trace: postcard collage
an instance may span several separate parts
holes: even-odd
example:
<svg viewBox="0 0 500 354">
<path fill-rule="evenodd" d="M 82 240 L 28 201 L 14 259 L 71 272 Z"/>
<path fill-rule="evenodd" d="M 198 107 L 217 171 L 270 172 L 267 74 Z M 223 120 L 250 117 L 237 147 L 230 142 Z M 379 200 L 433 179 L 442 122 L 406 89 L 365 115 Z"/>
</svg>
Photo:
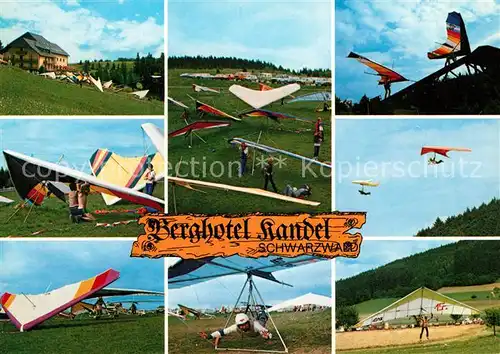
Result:
<svg viewBox="0 0 500 354">
<path fill-rule="evenodd" d="M 0 319 L 0 353 L 237 353 L 356 354 L 500 353 L 500 4 L 499 0 L 467 1 L 274 0 L 198 1 L 166 0 L 56 0 L 16 1 L 0 0 Z"/>
</svg>

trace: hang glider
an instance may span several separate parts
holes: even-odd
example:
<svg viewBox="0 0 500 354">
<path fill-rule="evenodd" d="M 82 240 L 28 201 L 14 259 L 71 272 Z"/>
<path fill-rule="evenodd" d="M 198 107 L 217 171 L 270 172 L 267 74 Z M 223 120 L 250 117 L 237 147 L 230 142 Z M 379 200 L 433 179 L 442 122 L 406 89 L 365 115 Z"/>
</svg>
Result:
<svg viewBox="0 0 500 354">
<path fill-rule="evenodd" d="M 90 79 L 91 83 L 95 85 L 101 92 L 104 92 L 103 89 L 100 78 L 97 79 L 99 80 L 95 80 L 90 74 L 88 77 Z"/>
<path fill-rule="evenodd" d="M 106 149 L 99 149 L 94 152 L 90 159 L 90 167 L 93 175 L 99 180 L 110 183 L 114 185 L 138 191 L 144 189 L 146 186 L 145 176 L 148 171 L 148 165 L 152 164 L 156 173 L 156 181 L 162 180 L 165 176 L 164 169 L 164 160 L 161 154 L 157 153 L 139 157 L 123 157 Z M 107 194 L 101 193 L 106 205 L 113 205 L 120 201 L 121 198 Z"/>
<path fill-rule="evenodd" d="M 59 182 L 53 182 L 43 181 L 32 188 L 28 193 L 25 200 L 30 202 L 37 206 L 40 206 L 49 194 L 49 192 L 64 202 L 66 201 L 65 197 L 70 191 L 69 187 L 63 183 Z"/>
<path fill-rule="evenodd" d="M 165 158 L 164 137 L 163 131 L 155 125 L 152 123 L 146 123 L 141 125 L 142 128 L 151 140 L 159 153 L 161 154 L 161 156 Z"/>
<path fill-rule="evenodd" d="M 193 186 L 217 189 L 219 190 L 239 192 L 249 194 L 265 197 L 276 199 L 284 201 L 289 202 L 312 206 L 317 206 L 321 203 L 287 196 L 256 188 L 242 187 L 235 186 L 224 184 L 194 180 L 176 177 L 168 177 L 169 182 L 178 185 L 182 186 L 189 189 L 196 190 Z"/>
<path fill-rule="evenodd" d="M 237 121 L 241 121 L 241 119 L 228 114 L 216 108 L 201 102 L 195 99 L 196 103 L 196 109 L 201 112 L 209 114 L 218 116 L 232 119 Z"/>
<path fill-rule="evenodd" d="M 113 83 L 113 81 L 111 80 L 106 82 L 102 85 L 104 89 L 109 89 Z"/>
<path fill-rule="evenodd" d="M 377 187 L 381 184 L 378 182 L 374 182 L 371 180 L 356 180 L 352 181 L 353 184 L 357 184 L 362 186 L 361 190 L 358 190 L 358 192 L 362 195 L 371 195 L 371 192 L 366 192 L 364 188 L 367 187 Z"/>
<path fill-rule="evenodd" d="M 244 142 L 247 146 L 260 150 L 267 153 L 277 153 L 281 154 L 297 159 L 324 167 L 331 169 L 331 165 L 320 161 L 309 158 L 284 150 L 268 146 L 258 143 L 253 142 L 245 139 L 239 138 L 233 138 L 229 142 L 240 144 Z"/>
<path fill-rule="evenodd" d="M 311 293 L 306 294 L 296 298 L 285 301 L 279 304 L 275 305 L 268 309 L 269 313 L 270 312 L 289 310 L 293 310 L 294 307 L 300 306 L 304 306 L 313 305 L 325 307 L 332 307 L 332 299 L 328 297 Z"/>
<path fill-rule="evenodd" d="M 292 258 L 286 258 L 275 256 L 271 256 L 257 259 L 247 258 L 237 256 L 225 257 L 211 257 L 193 260 L 185 260 L 179 259 L 168 267 L 168 277 L 169 289 L 178 289 L 189 286 L 198 284 L 221 277 L 240 274 L 246 274 L 254 276 L 284 285 L 288 285 L 277 280 L 273 273 L 282 270 L 286 270 L 295 267 L 315 263 L 324 260 L 324 258 L 313 256 L 300 256 Z"/>
<path fill-rule="evenodd" d="M 14 201 L 8 198 L 1 196 L 0 197 L 0 203 L 9 204 L 14 202 Z"/>
<path fill-rule="evenodd" d="M 449 158 L 448 153 L 448 152 L 452 151 L 463 152 L 471 152 L 472 150 L 468 148 L 458 148 L 448 147 L 428 146 L 424 146 L 421 150 L 421 155 L 424 155 L 429 153 L 433 153 L 433 156 L 429 158 L 428 163 L 430 165 L 436 165 L 440 164 L 444 162 L 443 160 L 437 160 L 436 155 L 437 154 L 444 156 L 448 158 Z"/>
<path fill-rule="evenodd" d="M 230 123 L 221 121 L 198 121 L 172 132 L 167 136 L 171 138 L 184 135 L 189 134 L 196 131 L 230 126 Z"/>
<path fill-rule="evenodd" d="M 300 96 L 287 102 L 287 103 L 306 102 L 324 102 L 331 101 L 331 93 L 326 91 L 322 92 L 318 92 Z"/>
<path fill-rule="evenodd" d="M 179 101 L 177 101 L 170 97 L 167 97 L 168 101 L 179 107 L 186 109 L 188 109 L 190 108 L 186 105 Z"/>
<path fill-rule="evenodd" d="M 194 84 L 193 83 L 192 87 L 195 92 L 207 92 L 220 93 L 220 91 L 218 90 L 206 87 Z"/>
<path fill-rule="evenodd" d="M 138 91 L 130 93 L 131 95 L 135 95 L 136 96 L 140 99 L 141 99 L 145 98 L 149 91 L 150 90 L 141 90 L 143 91 Z"/>
<path fill-rule="evenodd" d="M 367 58 L 352 52 L 350 52 L 347 58 L 352 58 L 357 60 L 361 63 L 367 66 L 376 71 L 378 76 L 380 76 L 379 85 L 382 85 L 386 83 L 390 83 L 410 81 L 398 73 L 390 69 Z"/>
<path fill-rule="evenodd" d="M 232 85 L 229 89 L 230 92 L 249 105 L 256 109 L 258 109 L 280 100 L 292 94 L 300 89 L 300 85 L 296 84 L 291 84 L 278 88 L 264 91 L 252 90 L 239 85 Z"/>
<path fill-rule="evenodd" d="M 378 312 L 359 322 L 355 327 L 362 327 L 380 324 L 393 320 L 410 318 L 414 316 L 429 316 L 432 314 L 441 316 L 444 315 L 459 315 L 468 316 L 481 313 L 480 311 L 472 307 L 425 287 L 416 290 Z"/>
<path fill-rule="evenodd" d="M 438 48 L 431 52 L 426 53 L 429 59 L 439 59 L 461 56 L 470 54 L 471 50 L 464 22 L 460 14 L 456 12 L 450 12 L 446 20 L 447 40 Z"/>
<path fill-rule="evenodd" d="M 56 79 L 56 74 L 53 72 L 49 72 L 47 73 L 43 73 L 39 75 L 42 76 L 47 77 L 52 79 Z"/>
<path fill-rule="evenodd" d="M 259 90 L 262 91 L 268 91 L 273 90 L 273 88 L 265 84 L 261 83 L 259 83 Z"/>
<path fill-rule="evenodd" d="M 15 188 L 20 197 L 24 200 L 32 189 L 37 185 L 45 181 L 50 182 L 59 182 L 68 183 L 81 181 L 89 183 L 94 191 L 101 193 L 105 193 L 128 201 L 132 203 L 143 205 L 154 209 L 163 211 L 164 207 L 164 201 L 140 192 L 118 186 L 102 181 L 91 175 L 62 166 L 31 157 L 6 149 L 3 153 Z"/>
<path fill-rule="evenodd" d="M 22 332 L 26 331 L 55 316 L 81 301 L 96 296 L 95 293 L 117 280 L 120 275 L 117 271 L 110 269 L 90 279 L 89 279 L 65 286 L 47 293 L 36 295 L 4 293 L 0 299 L 0 303 L 14 325 Z"/>
<path fill-rule="evenodd" d="M 266 117 L 274 120 L 277 121 L 280 119 L 286 119 L 300 121 L 309 123 L 313 123 L 311 120 L 303 119 L 290 115 L 282 113 L 269 111 L 269 110 L 258 109 L 254 109 L 246 112 L 241 113 L 239 116 L 241 117 L 245 116 L 250 117 Z"/>
</svg>

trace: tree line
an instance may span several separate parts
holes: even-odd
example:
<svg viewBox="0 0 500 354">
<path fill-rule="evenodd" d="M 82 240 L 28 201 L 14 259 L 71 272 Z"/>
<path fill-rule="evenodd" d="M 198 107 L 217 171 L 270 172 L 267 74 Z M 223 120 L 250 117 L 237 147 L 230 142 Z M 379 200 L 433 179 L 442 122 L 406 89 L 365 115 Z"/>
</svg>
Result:
<svg viewBox="0 0 500 354">
<path fill-rule="evenodd" d="M 11 187 L 12 187 L 11 179 L 10 178 L 10 174 L 8 170 L 2 167 L 0 167 L 0 189 Z"/>
<path fill-rule="evenodd" d="M 188 69 L 195 70 L 203 69 L 214 70 L 218 73 L 223 69 L 228 69 L 239 70 L 244 72 L 251 71 L 275 72 L 286 73 L 293 75 L 301 75 L 317 77 L 331 77 L 331 70 L 327 69 L 317 69 L 303 68 L 299 70 L 293 70 L 285 68 L 281 65 L 277 66 L 272 63 L 260 60 L 238 58 L 234 57 L 198 56 L 170 56 L 168 59 L 168 65 L 169 69 Z"/>
</svg>

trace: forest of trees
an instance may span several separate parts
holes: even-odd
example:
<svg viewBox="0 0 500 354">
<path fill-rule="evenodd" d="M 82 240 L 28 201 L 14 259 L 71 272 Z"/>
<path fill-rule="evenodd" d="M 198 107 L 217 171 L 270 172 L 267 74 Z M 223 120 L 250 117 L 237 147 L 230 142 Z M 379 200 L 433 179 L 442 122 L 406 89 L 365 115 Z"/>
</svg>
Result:
<svg viewBox="0 0 500 354">
<path fill-rule="evenodd" d="M 462 241 L 440 247 L 407 257 L 398 260 L 378 268 L 364 272 L 351 278 L 336 281 L 336 296 L 337 306 L 348 306 L 376 298 L 400 298 L 423 286 L 436 290 L 445 286 L 465 286 L 495 283 L 500 277 L 499 257 L 500 249 L 500 242 L 492 241 Z M 377 247 L 390 246 L 390 242 L 379 244 Z"/>
<path fill-rule="evenodd" d="M 494 198 L 490 203 L 484 203 L 478 207 L 469 208 L 463 213 L 456 216 L 452 216 L 443 221 L 438 217 L 432 227 L 426 228 L 418 232 L 416 236 L 495 236 L 500 235 L 500 224 L 499 220 L 500 210 L 500 199 Z"/>
<path fill-rule="evenodd" d="M 12 186 L 10 178 L 10 175 L 7 169 L 5 169 L 2 167 L 0 167 L 0 189 L 7 188 Z"/>
<path fill-rule="evenodd" d="M 232 69 L 242 71 L 252 71 L 275 72 L 286 73 L 294 75 L 302 75 L 316 77 L 331 77 L 331 70 L 327 69 L 314 69 L 304 68 L 298 71 L 287 69 L 265 61 L 244 59 L 233 57 L 198 56 L 194 57 L 190 56 L 172 56 L 168 58 L 168 65 L 169 69 L 206 69 L 213 70 Z"/>
<path fill-rule="evenodd" d="M 100 78 L 102 82 L 112 80 L 115 85 L 125 85 L 137 90 L 150 89 L 148 96 L 153 96 L 161 100 L 164 99 L 164 56 L 163 52 L 159 58 L 155 58 L 150 54 L 140 57 L 138 53 L 135 59 L 129 58 L 120 58 L 116 61 L 106 61 L 100 60 L 80 62 L 83 71 L 91 74 L 92 76 Z M 153 75 L 162 77 L 154 80 Z"/>
</svg>

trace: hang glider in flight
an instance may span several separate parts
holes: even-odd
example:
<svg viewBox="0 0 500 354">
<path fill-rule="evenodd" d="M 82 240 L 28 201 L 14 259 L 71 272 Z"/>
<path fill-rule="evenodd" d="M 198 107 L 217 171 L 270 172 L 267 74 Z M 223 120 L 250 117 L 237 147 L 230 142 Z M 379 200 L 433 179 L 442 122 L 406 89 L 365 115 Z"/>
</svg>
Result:
<svg viewBox="0 0 500 354">
<path fill-rule="evenodd" d="M 242 117 L 244 116 L 249 117 L 266 117 L 278 122 L 278 120 L 282 120 L 286 119 L 305 122 L 309 123 L 313 123 L 313 121 L 307 119 L 303 119 L 290 115 L 287 114 L 260 109 L 256 109 L 241 113 L 239 116 Z"/>
<path fill-rule="evenodd" d="M 16 294 L 4 293 L 0 298 L 0 302 L 1 306 L 14 325 L 22 332 L 27 331 L 36 326 L 81 302 L 88 299 L 104 297 L 136 295 L 163 295 L 163 293 L 140 290 L 118 289 L 106 289 L 107 286 L 119 279 L 120 273 L 112 269 L 110 269 L 94 277 L 62 287 L 43 294 L 34 295 L 24 294 Z"/>
<path fill-rule="evenodd" d="M 206 87 L 194 84 L 193 83 L 192 87 L 195 92 L 207 92 L 220 93 L 220 91 L 218 90 Z"/>
<path fill-rule="evenodd" d="M 252 90 L 239 85 L 232 85 L 229 89 L 230 92 L 249 105 L 256 109 L 258 109 L 280 100 L 292 94 L 300 89 L 300 85 L 296 84 L 291 84 L 278 88 L 264 91 Z"/>
<path fill-rule="evenodd" d="M 168 101 L 179 107 L 186 109 L 189 109 L 189 107 L 183 103 L 179 101 L 177 101 L 170 97 L 167 97 Z"/>
<path fill-rule="evenodd" d="M 352 52 L 350 52 L 347 58 L 352 58 L 357 60 L 361 63 L 367 66 L 377 72 L 376 75 L 380 76 L 379 85 L 382 85 L 386 83 L 391 83 L 409 81 L 409 80 L 393 70 L 386 67 L 371 60 L 367 58 Z"/>
<path fill-rule="evenodd" d="M 240 138 L 234 138 L 229 141 L 231 143 L 235 143 L 239 144 L 244 143 L 248 146 L 259 150 L 268 153 L 276 153 L 281 154 L 297 159 L 324 167 L 332 169 L 331 165 L 320 161 L 309 158 L 284 150 L 264 145 Z"/>
<path fill-rule="evenodd" d="M 146 187 L 146 181 L 145 176 L 148 171 L 148 165 L 152 164 L 156 173 L 155 181 L 163 180 L 165 175 L 164 168 L 164 160 L 160 153 L 156 153 L 139 157 L 123 157 L 106 149 L 98 149 L 91 157 L 89 162 L 92 173 L 97 179 L 122 187 L 139 191 Z M 101 193 L 106 205 L 114 205 L 122 199 L 108 194 Z"/>
<path fill-rule="evenodd" d="M 211 129 L 230 126 L 231 124 L 227 122 L 219 121 L 199 121 L 189 124 L 182 128 L 172 132 L 168 134 L 168 137 L 171 138 L 184 135 L 188 135 L 194 132 L 201 130 Z"/>
<path fill-rule="evenodd" d="M 377 187 L 381 184 L 378 182 L 374 182 L 370 180 L 356 180 L 351 182 L 354 184 L 357 184 L 362 186 L 362 189 L 357 191 L 362 195 L 371 195 L 371 192 L 366 192 L 364 189 L 365 185 L 367 187 Z"/>
<path fill-rule="evenodd" d="M 256 188 L 243 187 L 235 186 L 224 184 L 194 180 L 176 177 L 168 177 L 168 181 L 176 185 L 179 185 L 192 190 L 197 190 L 192 186 L 204 188 L 209 188 L 226 191 L 231 191 L 238 192 L 271 198 L 289 202 L 312 206 L 317 206 L 321 204 L 318 202 L 310 201 L 303 199 L 291 197 L 268 191 Z"/>
<path fill-rule="evenodd" d="M 221 117 L 229 118 L 233 120 L 240 121 L 241 121 L 241 119 L 228 114 L 216 108 L 201 102 L 195 99 L 196 103 L 196 109 L 203 114 L 207 113 L 208 114 L 215 115 Z"/>
<path fill-rule="evenodd" d="M 450 12 L 446 20 L 447 41 L 438 48 L 431 52 L 427 53 L 428 58 L 432 60 L 435 59 L 440 59 L 461 56 L 470 54 L 471 50 L 464 22 L 460 14 L 456 12 Z"/>
<path fill-rule="evenodd" d="M 436 158 L 436 154 L 442 155 L 443 156 L 449 158 L 448 153 L 448 152 L 452 151 L 461 152 L 471 152 L 472 150 L 468 148 L 458 148 L 450 147 L 428 146 L 424 146 L 421 150 L 421 155 L 424 155 L 429 153 L 433 153 L 433 154 L 432 158 L 431 156 L 428 161 L 429 165 L 435 165 L 445 162 L 442 160 L 437 160 Z"/>
<path fill-rule="evenodd" d="M 287 102 L 287 103 L 306 102 L 327 102 L 332 100 L 331 97 L 331 93 L 326 91 L 322 91 L 324 92 L 319 92 L 303 95 L 293 99 Z"/>
<path fill-rule="evenodd" d="M 10 150 L 4 150 L 4 155 L 11 178 L 15 188 L 21 199 L 25 200 L 32 189 L 40 183 L 49 182 L 75 183 L 80 181 L 89 183 L 92 189 L 97 192 L 111 195 L 128 201 L 132 203 L 143 205 L 160 211 L 164 211 L 164 201 L 162 200 L 134 190 L 114 185 L 82 172 L 71 169 L 67 167 L 48 162 L 21 154 Z M 59 198 L 64 201 L 64 198 Z"/>
</svg>

